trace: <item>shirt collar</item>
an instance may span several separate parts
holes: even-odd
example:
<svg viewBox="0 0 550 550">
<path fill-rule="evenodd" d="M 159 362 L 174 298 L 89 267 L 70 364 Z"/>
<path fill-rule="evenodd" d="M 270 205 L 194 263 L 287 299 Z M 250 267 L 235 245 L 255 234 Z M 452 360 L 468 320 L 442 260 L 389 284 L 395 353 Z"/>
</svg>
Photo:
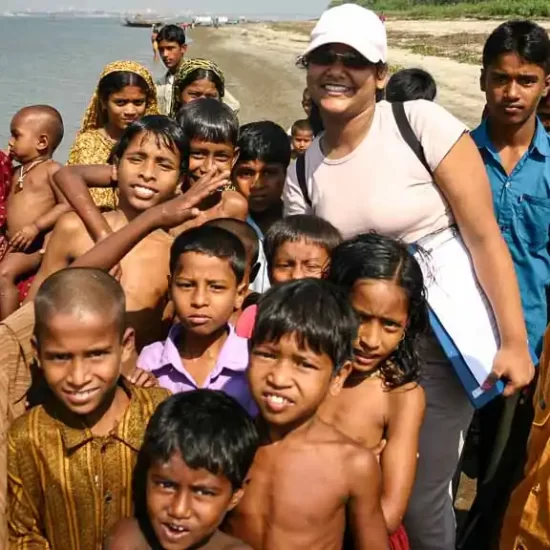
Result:
<svg viewBox="0 0 550 550">
<path fill-rule="evenodd" d="M 247 369 L 247 357 L 243 357 L 243 340 L 246 345 L 246 340 L 237 335 L 234 328 L 231 324 L 226 324 L 229 334 L 220 352 L 213 372 L 211 373 L 210 378 L 214 378 L 220 374 L 223 369 L 227 369 L 237 372 L 241 372 Z M 177 341 L 181 333 L 182 328 L 181 324 L 176 324 L 170 330 L 164 345 L 158 368 L 151 370 L 154 372 L 163 368 L 168 365 L 172 365 L 179 372 L 192 380 L 185 368 L 181 359 L 177 345 Z"/>
<path fill-rule="evenodd" d="M 535 150 L 540 154 L 547 157 L 550 157 L 550 149 L 549 136 L 539 119 L 537 117 L 535 132 L 532 142 L 529 148 L 529 152 Z M 498 157 L 498 154 L 490 138 L 488 128 L 488 120 L 487 118 L 471 133 L 479 150 L 480 149 L 485 149 Z"/>
<path fill-rule="evenodd" d="M 124 414 L 109 437 L 115 438 L 131 447 L 134 451 L 138 452 L 142 444 L 144 428 L 149 420 L 146 414 L 146 404 L 142 395 L 136 388 L 121 377 L 118 383 L 131 399 Z M 64 447 L 69 452 L 93 440 L 94 436 L 90 429 L 86 426 L 81 418 L 71 413 L 61 409 L 57 403 L 53 401 L 52 408 L 52 415 L 58 423 Z"/>
</svg>

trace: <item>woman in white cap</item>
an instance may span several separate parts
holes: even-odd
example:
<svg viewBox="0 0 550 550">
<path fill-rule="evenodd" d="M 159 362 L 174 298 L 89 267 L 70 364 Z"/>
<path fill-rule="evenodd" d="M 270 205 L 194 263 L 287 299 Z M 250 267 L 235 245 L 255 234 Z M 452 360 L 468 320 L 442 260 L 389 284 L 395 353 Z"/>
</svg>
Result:
<svg viewBox="0 0 550 550">
<path fill-rule="evenodd" d="M 494 216 L 490 187 L 481 158 L 464 125 L 436 103 L 421 100 L 400 104 L 402 116 L 399 127 L 392 105 L 384 101 L 376 103 L 377 90 L 384 89 L 387 73 L 387 44 L 384 24 L 374 12 L 351 3 L 325 11 L 312 32 L 311 41 L 302 58 L 312 99 L 318 108 L 324 129 L 308 150 L 304 164 L 290 167 L 284 193 L 285 215 L 315 213 L 334 224 L 346 238 L 371 230 L 412 243 L 451 230 L 463 241 L 472 260 L 479 283 L 488 298 L 497 321 L 500 343 L 493 362 L 492 382 L 501 377 L 507 379 L 506 396 L 530 383 L 534 371 L 529 353 L 518 288 L 511 259 Z M 449 488 L 459 460 L 462 439 L 471 421 L 473 408 L 448 359 L 434 337 L 430 337 L 423 350 L 426 367 L 422 384 L 426 393 L 427 409 L 420 436 L 420 454 L 415 483 L 404 522 L 414 550 L 455 550 L 455 520 Z M 393 446 L 390 438 L 382 456 L 382 470 L 387 461 L 400 460 L 400 448 Z M 396 518 L 387 518 L 388 524 L 396 524 Z M 402 494 L 389 497 L 403 501 Z"/>
</svg>

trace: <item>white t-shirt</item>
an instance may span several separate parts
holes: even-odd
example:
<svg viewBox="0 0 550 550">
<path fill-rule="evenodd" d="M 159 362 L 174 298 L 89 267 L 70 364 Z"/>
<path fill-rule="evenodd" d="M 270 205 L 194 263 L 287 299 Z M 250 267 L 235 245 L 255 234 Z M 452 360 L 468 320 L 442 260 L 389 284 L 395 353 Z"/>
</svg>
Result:
<svg viewBox="0 0 550 550">
<path fill-rule="evenodd" d="M 302 195 L 297 179 L 295 164 L 289 168 L 283 196 L 285 215 L 313 213 L 331 222 L 347 238 L 373 230 L 381 234 L 411 242 L 436 231 L 453 225 L 454 221 L 448 204 L 430 175 L 400 134 L 390 103 L 381 100 L 376 106 L 372 124 L 365 138 L 353 152 L 343 158 L 332 160 L 325 157 L 320 147 L 320 135 L 316 138 L 306 153 L 306 184 L 313 208 L 309 208 Z M 412 128 L 423 147 L 426 159 L 431 169 L 435 170 L 467 128 L 461 122 L 439 105 L 425 100 L 406 102 L 404 107 Z"/>
</svg>

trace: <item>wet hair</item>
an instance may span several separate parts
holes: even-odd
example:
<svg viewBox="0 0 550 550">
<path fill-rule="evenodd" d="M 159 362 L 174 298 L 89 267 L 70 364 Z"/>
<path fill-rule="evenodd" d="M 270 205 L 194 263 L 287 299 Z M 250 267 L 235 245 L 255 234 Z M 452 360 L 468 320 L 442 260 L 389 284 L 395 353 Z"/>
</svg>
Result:
<svg viewBox="0 0 550 550">
<path fill-rule="evenodd" d="M 313 133 L 313 131 L 310 122 L 306 119 L 301 119 L 303 120 L 298 120 L 293 123 L 291 130 L 291 135 L 294 137 L 298 131 L 309 132 Z"/>
<path fill-rule="evenodd" d="M 302 279 L 274 286 L 263 295 L 259 301 L 254 330 L 250 342 L 251 348 L 270 342 L 277 342 L 286 335 L 295 335 L 301 347 L 308 347 L 317 354 L 327 354 L 333 363 L 333 370 L 335 375 L 347 361 L 351 360 L 353 352 L 353 343 L 356 337 L 358 328 L 358 320 L 343 290 L 330 282 L 318 279 Z"/>
<path fill-rule="evenodd" d="M 302 214 L 285 217 L 273 223 L 266 233 L 264 240 L 264 249 L 269 271 L 271 271 L 274 258 L 278 248 L 287 242 L 296 242 L 302 240 L 315 245 L 323 247 L 330 254 L 334 248 L 342 242 L 342 237 L 340 233 L 331 223 L 320 217 L 313 215 Z"/>
<path fill-rule="evenodd" d="M 428 72 L 419 68 L 411 68 L 398 71 L 391 76 L 386 87 L 385 94 L 386 100 L 390 102 L 403 102 L 421 99 L 430 101 L 434 101 L 437 93 L 437 85 L 432 75 Z"/>
<path fill-rule="evenodd" d="M 162 27 L 159 31 L 157 37 L 157 42 L 159 43 L 162 41 L 171 42 L 175 42 L 182 46 L 186 44 L 186 38 L 185 33 L 183 29 L 177 25 L 171 24 Z"/>
<path fill-rule="evenodd" d="M 188 142 L 181 128 L 177 122 L 166 116 L 160 115 L 148 115 L 134 122 L 127 127 L 120 139 L 114 147 L 109 158 L 109 163 L 114 163 L 121 159 L 129 145 L 138 135 L 143 134 L 146 136 L 154 136 L 158 147 L 162 145 L 180 155 L 180 169 L 182 173 L 187 170 L 189 158 L 189 147 Z"/>
<path fill-rule="evenodd" d="M 99 81 L 98 88 L 98 96 L 101 101 L 105 103 L 113 93 L 116 93 L 128 86 L 135 86 L 140 88 L 146 95 L 148 100 L 152 92 L 144 78 L 138 74 L 130 71 L 116 71 L 106 75 Z"/>
<path fill-rule="evenodd" d="M 33 122 L 35 131 L 45 132 L 49 139 L 49 153 L 52 154 L 59 146 L 64 136 L 64 125 L 62 117 L 58 110 L 51 106 L 47 105 L 34 105 L 25 107 L 18 112 L 17 115 L 29 116 L 33 118 Z"/>
<path fill-rule="evenodd" d="M 38 341 L 54 315 L 86 312 L 100 315 L 104 318 L 106 323 L 110 320 L 115 320 L 121 339 L 126 329 L 126 304 L 124 291 L 121 286 L 114 278 L 104 271 L 95 268 L 81 267 L 71 267 L 59 271 L 49 276 L 41 285 L 34 300 L 35 316 L 34 334 Z"/>
<path fill-rule="evenodd" d="M 368 279 L 391 281 L 403 289 L 408 299 L 408 322 L 404 337 L 397 348 L 379 368 L 387 388 L 394 388 L 418 380 L 421 362 L 417 349 L 420 337 L 428 332 L 429 322 L 423 274 L 417 261 L 408 250 L 407 245 L 391 238 L 372 233 L 368 233 L 344 242 L 333 250 L 328 280 L 346 289 L 349 293 L 357 280 Z"/>
<path fill-rule="evenodd" d="M 276 123 L 269 121 L 260 121 L 246 124 L 241 127 L 238 145 L 240 150 L 239 155 L 239 162 L 243 162 L 259 160 L 271 164 L 281 164 L 285 169 L 289 166 L 291 158 L 291 149 L 288 136 L 284 129 Z"/>
<path fill-rule="evenodd" d="M 501 24 L 491 33 L 484 45 L 482 57 L 483 68 L 486 69 L 497 61 L 500 56 L 511 53 L 516 54 L 527 63 L 536 65 L 542 68 L 547 75 L 550 71 L 550 39 L 545 29 L 533 21 L 525 20 L 513 20 Z"/>
<path fill-rule="evenodd" d="M 221 391 L 200 389 L 173 395 L 160 404 L 149 421 L 138 458 L 138 468 L 143 476 L 154 463 L 166 463 L 177 452 L 189 468 L 196 470 L 204 469 L 217 476 L 223 476 L 230 482 L 234 491 L 242 488 L 259 445 L 259 437 L 254 422 L 242 406 L 234 399 Z"/>
<path fill-rule="evenodd" d="M 178 82 L 178 89 L 180 94 L 188 87 L 196 81 L 205 80 L 213 83 L 221 100 L 225 95 L 225 84 L 218 74 L 210 69 L 202 68 L 197 68 L 189 73 L 181 82 Z"/>
<path fill-rule="evenodd" d="M 189 141 L 196 139 L 202 141 L 220 144 L 229 144 L 236 148 L 239 134 L 239 121 L 233 110 L 224 103 L 212 98 L 202 98 L 182 106 L 177 115 L 177 121 Z"/>
<path fill-rule="evenodd" d="M 245 249 L 249 254 L 253 266 L 258 260 L 260 243 L 259 238 L 255 230 L 247 223 L 241 220 L 230 218 L 218 218 L 207 222 L 203 225 L 221 228 L 231 233 L 240 239 Z"/>
<path fill-rule="evenodd" d="M 218 227 L 214 227 L 207 225 L 203 225 L 184 232 L 175 239 L 172 245 L 170 253 L 170 272 L 174 276 L 181 255 L 192 252 L 206 255 L 228 261 L 231 268 L 236 278 L 238 284 L 242 283 L 246 267 L 246 254 L 244 245 L 239 238 L 229 231 Z"/>
</svg>

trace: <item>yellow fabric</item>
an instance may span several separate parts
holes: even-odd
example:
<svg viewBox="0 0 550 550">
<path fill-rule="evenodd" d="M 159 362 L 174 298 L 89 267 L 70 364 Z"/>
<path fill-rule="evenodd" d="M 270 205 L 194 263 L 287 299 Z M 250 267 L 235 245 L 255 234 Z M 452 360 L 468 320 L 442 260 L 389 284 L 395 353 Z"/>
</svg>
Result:
<svg viewBox="0 0 550 550">
<path fill-rule="evenodd" d="M 500 538 L 499 550 L 548 550 L 550 546 L 550 363 L 550 330 L 547 329 L 544 342 L 544 348 L 539 367 L 539 378 L 534 398 L 535 414 L 530 433 L 527 450 L 527 461 L 523 479 L 513 492 L 505 516 Z"/>
<path fill-rule="evenodd" d="M 78 165 L 107 164 L 112 149 L 116 142 L 104 135 L 100 128 L 97 130 L 90 130 L 78 135 L 70 151 L 68 165 Z M 95 203 L 100 209 L 111 210 L 116 209 L 118 203 L 115 187 L 108 187 L 106 188 L 90 188 L 89 191 Z"/>
<path fill-rule="evenodd" d="M 8 442 L 8 484 L 9 512 L 8 520 L 10 549 L 25 550 L 37 549 L 96 550 L 103 547 L 103 539 L 118 520 L 132 515 L 132 473 L 147 424 L 155 409 L 170 393 L 160 388 L 137 388 L 124 384 L 131 398 L 129 406 L 113 433 L 106 437 L 94 437 L 78 417 L 65 415 L 53 399 L 47 405 L 35 407 L 16 420 L 10 430 Z"/>
<path fill-rule="evenodd" d="M 175 75 L 170 112 L 170 117 L 175 117 L 181 107 L 180 95 L 182 90 L 181 85 L 190 74 L 196 70 L 201 69 L 211 71 L 218 76 L 224 86 L 225 86 L 225 80 L 223 72 L 217 64 L 209 60 L 198 58 L 191 59 L 185 59 Z"/>
</svg>

